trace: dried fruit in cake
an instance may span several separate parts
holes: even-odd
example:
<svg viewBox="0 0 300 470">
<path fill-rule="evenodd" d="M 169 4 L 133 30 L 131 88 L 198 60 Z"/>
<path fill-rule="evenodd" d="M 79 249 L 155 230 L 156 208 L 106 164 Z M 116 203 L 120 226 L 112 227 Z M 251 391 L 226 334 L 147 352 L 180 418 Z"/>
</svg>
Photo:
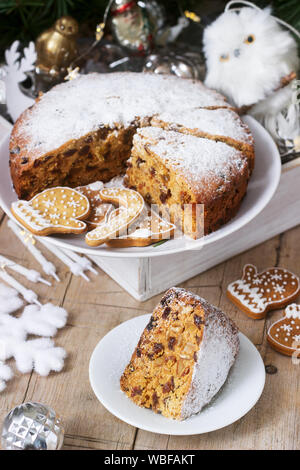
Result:
<svg viewBox="0 0 300 470">
<path fill-rule="evenodd" d="M 30 231 L 36 235 L 48 235 L 52 233 L 81 233 L 86 231 L 87 225 L 82 219 L 87 218 L 90 210 L 90 203 L 86 196 L 73 189 L 65 187 L 48 188 L 28 201 L 20 200 L 12 203 L 11 210 L 16 219 L 25 227 Z"/>
<path fill-rule="evenodd" d="M 251 318 L 256 319 L 260 319 L 264 318 L 269 310 L 283 307 L 294 300 L 298 296 L 300 288 L 299 278 L 287 270 L 282 268 L 270 268 L 258 273 L 256 267 L 250 264 L 244 266 L 242 279 L 237 280 L 228 285 L 227 292 L 227 297 L 231 300 Z"/>
<path fill-rule="evenodd" d="M 271 325 L 268 331 L 267 335 L 267 339 L 270 345 L 277 351 L 283 354 L 291 356 L 298 351 L 300 356 L 300 305 L 295 304 L 291 304 L 286 307 L 284 317 L 280 319 Z"/>
<path fill-rule="evenodd" d="M 119 236 L 123 234 L 131 224 L 135 222 L 142 213 L 145 208 L 145 204 L 141 195 L 135 191 L 125 188 L 118 187 L 114 188 L 105 188 L 100 191 L 100 196 L 103 202 L 114 204 L 119 207 L 107 213 L 103 221 L 94 229 L 86 234 L 85 239 L 86 243 L 91 246 L 98 246 L 104 243 L 108 240 Z"/>
<path fill-rule="evenodd" d="M 121 389 L 137 405 L 148 408 L 169 418 L 180 420 L 185 419 L 198 412 L 207 404 L 220 389 L 226 380 L 229 371 L 236 359 L 239 349 L 238 329 L 231 320 L 222 312 L 195 294 L 179 288 L 172 288 L 167 291 L 154 311 L 120 380 Z"/>
<path fill-rule="evenodd" d="M 175 225 L 157 215 L 153 210 L 148 210 L 144 217 L 140 217 L 136 223 L 130 226 L 126 235 L 121 237 L 109 240 L 105 243 L 109 246 L 115 248 L 138 247 L 147 246 L 157 242 L 157 241 L 170 239 L 173 235 L 175 230 Z"/>
<path fill-rule="evenodd" d="M 91 210 L 88 216 L 85 220 L 89 231 L 93 229 L 102 223 L 106 215 L 115 208 L 112 204 L 103 202 L 100 195 L 100 191 L 104 186 L 102 182 L 96 182 L 89 185 L 77 187 L 76 190 L 87 197 L 90 203 Z"/>
</svg>

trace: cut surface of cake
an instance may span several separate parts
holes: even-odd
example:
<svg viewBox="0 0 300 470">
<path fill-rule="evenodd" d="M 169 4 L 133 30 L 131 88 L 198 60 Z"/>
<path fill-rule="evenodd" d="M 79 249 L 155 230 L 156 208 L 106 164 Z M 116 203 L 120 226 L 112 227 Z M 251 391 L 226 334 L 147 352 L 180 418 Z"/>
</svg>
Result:
<svg viewBox="0 0 300 470">
<path fill-rule="evenodd" d="M 199 412 L 204 406 L 210 402 L 226 381 L 229 372 L 238 354 L 239 348 L 238 330 L 234 323 L 221 311 L 198 296 L 181 288 L 172 288 L 167 291 L 154 311 L 120 380 L 121 389 L 133 402 L 142 407 L 149 408 L 165 417 L 181 420 Z"/>
<path fill-rule="evenodd" d="M 128 163 L 128 167 L 125 178 L 125 184 L 139 192 L 148 204 L 157 204 L 162 211 L 164 216 L 170 216 L 171 221 L 181 228 L 184 233 L 195 239 L 212 232 L 228 221 L 235 215 L 246 192 L 250 174 L 249 161 L 244 153 L 224 143 L 171 131 L 167 131 L 156 127 L 147 127 L 138 130 L 134 137 L 133 143 L 132 156 Z M 196 211 L 197 205 L 203 205 L 203 218 L 200 210 Z"/>
</svg>

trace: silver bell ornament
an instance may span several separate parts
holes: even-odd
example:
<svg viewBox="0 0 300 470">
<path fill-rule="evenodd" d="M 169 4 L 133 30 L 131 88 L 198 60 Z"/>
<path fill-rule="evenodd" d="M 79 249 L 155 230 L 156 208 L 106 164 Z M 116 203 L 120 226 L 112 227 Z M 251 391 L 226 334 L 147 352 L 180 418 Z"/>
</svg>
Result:
<svg viewBox="0 0 300 470">
<path fill-rule="evenodd" d="M 43 404 L 32 402 L 28 402 L 17 406 L 9 412 L 4 421 L 1 437 L 2 450 L 58 450 L 62 447 L 64 436 L 64 430 L 60 420 L 53 409 Z"/>
</svg>

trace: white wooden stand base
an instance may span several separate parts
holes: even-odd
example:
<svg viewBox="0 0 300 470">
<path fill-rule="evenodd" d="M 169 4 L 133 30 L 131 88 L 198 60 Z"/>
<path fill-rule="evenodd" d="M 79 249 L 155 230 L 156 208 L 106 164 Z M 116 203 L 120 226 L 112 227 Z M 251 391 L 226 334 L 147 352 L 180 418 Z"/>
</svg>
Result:
<svg viewBox="0 0 300 470">
<path fill-rule="evenodd" d="M 151 258 L 105 258 L 97 256 L 90 257 L 94 262 L 137 300 L 143 301 L 216 265 L 223 261 L 299 224 L 300 220 L 300 158 L 284 165 L 279 186 L 273 198 L 263 211 L 249 223 L 236 232 L 199 250 L 187 251 L 183 253 Z"/>
</svg>

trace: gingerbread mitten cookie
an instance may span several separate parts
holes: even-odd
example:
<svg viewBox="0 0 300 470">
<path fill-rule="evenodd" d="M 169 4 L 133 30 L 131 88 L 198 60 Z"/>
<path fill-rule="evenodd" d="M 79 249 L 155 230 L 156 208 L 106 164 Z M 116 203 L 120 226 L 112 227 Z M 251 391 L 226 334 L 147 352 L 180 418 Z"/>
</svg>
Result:
<svg viewBox="0 0 300 470">
<path fill-rule="evenodd" d="M 300 351 L 300 305 L 292 304 L 287 306 L 285 310 L 285 316 L 272 324 L 268 331 L 267 335 L 267 339 L 270 344 L 274 349 L 283 354 L 290 356 L 292 356 L 295 351 Z"/>
<path fill-rule="evenodd" d="M 102 201 L 115 204 L 120 207 L 108 213 L 103 221 L 93 230 L 88 233 L 85 238 L 86 243 L 91 246 L 98 246 L 113 238 L 117 237 L 123 234 L 131 224 L 135 222 L 142 213 L 145 207 L 144 200 L 140 194 L 133 190 L 119 187 L 120 188 L 105 188 L 100 191 L 100 194 Z"/>
<path fill-rule="evenodd" d="M 237 280 L 231 283 L 227 289 L 227 296 L 251 318 L 256 319 L 264 318 L 267 312 L 274 309 L 283 307 L 288 303 L 294 300 L 298 295 L 300 289 L 299 278 L 292 273 L 285 269 L 279 268 L 270 268 L 258 274 L 256 267 L 249 264 L 244 267 L 242 279 Z"/>
<path fill-rule="evenodd" d="M 52 233 L 81 233 L 85 231 L 87 226 L 82 220 L 88 216 L 90 209 L 90 204 L 86 196 L 73 189 L 66 187 L 56 187 L 47 189 L 35 196 L 29 201 L 20 200 L 12 203 L 11 210 L 13 214 L 20 223 L 35 235 L 48 235 Z"/>
</svg>

